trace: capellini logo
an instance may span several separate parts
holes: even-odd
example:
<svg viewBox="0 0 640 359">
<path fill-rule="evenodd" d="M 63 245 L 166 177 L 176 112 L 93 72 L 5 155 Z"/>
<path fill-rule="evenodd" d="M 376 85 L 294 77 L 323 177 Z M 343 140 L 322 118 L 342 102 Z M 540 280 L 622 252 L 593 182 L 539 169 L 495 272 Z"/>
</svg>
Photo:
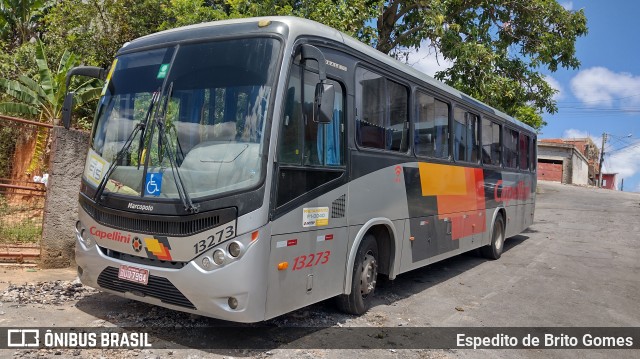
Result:
<svg viewBox="0 0 640 359">
<path fill-rule="evenodd" d="M 153 211 L 154 207 L 151 205 L 147 205 L 131 203 L 128 203 L 128 204 L 127 208 L 132 209 L 134 209 L 146 211 Z"/>
</svg>

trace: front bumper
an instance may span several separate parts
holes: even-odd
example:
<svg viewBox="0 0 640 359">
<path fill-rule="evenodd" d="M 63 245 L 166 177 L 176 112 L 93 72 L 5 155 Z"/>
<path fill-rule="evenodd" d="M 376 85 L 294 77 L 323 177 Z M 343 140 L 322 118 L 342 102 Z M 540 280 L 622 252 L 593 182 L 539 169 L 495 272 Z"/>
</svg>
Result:
<svg viewBox="0 0 640 359">
<path fill-rule="evenodd" d="M 181 311 L 230 321 L 250 323 L 264 320 L 267 288 L 266 272 L 264 269 L 268 266 L 269 242 L 265 239 L 257 239 L 239 259 L 228 264 L 207 270 L 198 265 L 199 258 L 194 259 L 179 269 L 148 266 L 108 257 L 102 248 L 94 244 L 88 247 L 76 238 L 76 261 L 79 267 L 79 278 L 83 284 L 123 297 Z M 149 270 L 149 283 L 145 285 L 117 279 L 120 265 L 128 265 Z M 233 310 L 229 305 L 229 297 L 237 298 L 238 306 Z"/>
</svg>

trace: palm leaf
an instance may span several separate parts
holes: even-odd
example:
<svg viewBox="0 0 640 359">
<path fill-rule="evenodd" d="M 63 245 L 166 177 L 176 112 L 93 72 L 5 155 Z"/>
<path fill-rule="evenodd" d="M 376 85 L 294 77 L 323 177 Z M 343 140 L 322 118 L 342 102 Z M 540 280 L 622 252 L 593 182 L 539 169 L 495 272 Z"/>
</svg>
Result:
<svg viewBox="0 0 640 359">
<path fill-rule="evenodd" d="M 38 105 L 38 95 L 28 88 L 24 86 L 17 81 L 13 80 L 0 79 L 0 88 L 4 89 L 5 93 L 15 99 L 19 102 L 27 104 Z"/>
<path fill-rule="evenodd" d="M 99 98 L 101 94 L 102 88 L 96 87 L 92 88 L 86 88 L 76 93 L 74 97 L 75 97 L 76 106 L 81 106 L 86 103 Z"/>
<path fill-rule="evenodd" d="M 67 50 L 65 50 L 60 59 L 58 67 L 56 74 L 58 75 L 62 74 L 66 76 L 66 72 L 72 67 L 75 65 L 76 59 L 76 55 L 71 52 Z"/>
<path fill-rule="evenodd" d="M 31 117 L 36 115 L 40 113 L 39 108 L 34 106 L 22 103 L 9 102 L 0 103 L 0 112 L 9 115 L 14 115 Z"/>
<path fill-rule="evenodd" d="M 40 85 L 37 82 L 30 78 L 23 75 L 20 75 L 18 78 L 21 84 L 25 86 L 35 94 L 43 99 L 46 99 L 46 95 L 44 91 Z"/>
<path fill-rule="evenodd" d="M 51 72 L 48 66 L 44 45 L 39 39 L 36 47 L 36 61 L 38 68 L 38 72 L 40 79 L 41 86 L 50 102 L 54 102 L 54 85 L 51 76 Z"/>
</svg>

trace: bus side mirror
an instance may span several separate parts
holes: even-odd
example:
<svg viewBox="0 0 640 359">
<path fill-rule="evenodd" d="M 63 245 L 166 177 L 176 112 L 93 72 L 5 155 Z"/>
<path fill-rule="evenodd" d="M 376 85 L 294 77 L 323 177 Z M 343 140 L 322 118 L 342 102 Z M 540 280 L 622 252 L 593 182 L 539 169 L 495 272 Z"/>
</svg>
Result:
<svg viewBox="0 0 640 359">
<path fill-rule="evenodd" d="M 103 68 L 91 66 L 78 66 L 72 68 L 67 72 L 65 82 L 65 87 L 67 90 L 62 108 L 62 122 L 65 129 L 69 129 L 71 122 L 71 115 L 73 107 L 73 100 L 74 92 L 68 91 L 72 77 L 75 76 L 85 76 L 104 80 L 107 74 L 107 70 Z"/>
<path fill-rule="evenodd" d="M 71 120 L 71 116 L 73 107 L 74 97 L 73 99 L 74 93 L 75 92 L 68 92 L 65 96 L 65 97 L 62 108 L 62 122 L 65 129 L 69 129 L 70 128 Z"/>
<path fill-rule="evenodd" d="M 316 85 L 314 100 L 314 121 L 324 125 L 332 122 L 333 116 L 335 92 L 334 85 L 322 82 Z"/>
</svg>

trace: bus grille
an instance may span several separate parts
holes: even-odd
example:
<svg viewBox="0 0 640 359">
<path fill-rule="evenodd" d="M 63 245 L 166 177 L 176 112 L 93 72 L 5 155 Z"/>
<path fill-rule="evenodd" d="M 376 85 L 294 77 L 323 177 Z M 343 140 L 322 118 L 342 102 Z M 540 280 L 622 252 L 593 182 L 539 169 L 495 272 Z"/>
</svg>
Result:
<svg viewBox="0 0 640 359">
<path fill-rule="evenodd" d="M 113 210 L 104 210 L 93 206 L 87 202 L 81 200 L 80 202 L 83 209 L 95 220 L 100 224 L 114 228 L 131 232 L 143 233 L 164 236 L 181 237 L 193 235 L 216 227 L 217 226 L 228 222 L 236 218 L 236 208 L 227 208 L 211 212 L 207 212 L 191 216 L 159 216 L 145 215 L 145 218 L 135 218 L 124 211 L 122 215 Z"/>
<path fill-rule="evenodd" d="M 118 268 L 112 267 L 106 267 L 99 276 L 97 282 L 100 287 L 122 293 L 126 292 L 130 292 L 136 295 L 153 297 L 159 299 L 164 303 L 192 309 L 197 309 L 168 279 L 151 275 L 149 276 L 148 285 L 144 285 L 123 280 L 118 278 Z"/>
<path fill-rule="evenodd" d="M 137 264 L 140 264 L 145 266 L 149 266 L 165 268 L 178 269 L 182 268 L 189 263 L 187 262 L 167 261 L 156 259 L 141 257 L 128 254 L 109 249 L 99 246 L 96 247 L 105 255 L 111 258 Z"/>
</svg>

